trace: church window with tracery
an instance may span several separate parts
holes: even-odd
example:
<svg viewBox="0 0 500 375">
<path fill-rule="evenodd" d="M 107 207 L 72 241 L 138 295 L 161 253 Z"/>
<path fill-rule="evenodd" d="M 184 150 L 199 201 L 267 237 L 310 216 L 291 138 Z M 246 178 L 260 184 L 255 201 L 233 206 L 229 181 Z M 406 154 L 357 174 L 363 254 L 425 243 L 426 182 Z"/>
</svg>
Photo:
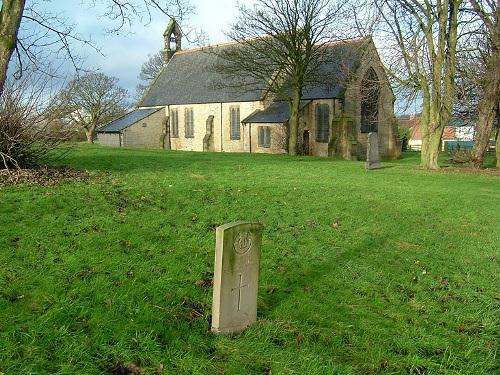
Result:
<svg viewBox="0 0 500 375">
<path fill-rule="evenodd" d="M 330 109 L 328 104 L 316 104 L 316 142 L 329 142 L 329 113 Z"/>
<path fill-rule="evenodd" d="M 176 138 L 179 136 L 178 125 L 178 110 L 176 109 L 172 109 L 174 110 L 171 110 L 170 118 L 171 128 L 171 137 Z"/>
<path fill-rule="evenodd" d="M 231 140 L 239 140 L 240 138 L 240 108 L 238 107 L 231 107 L 230 110 L 230 136 Z"/>
<path fill-rule="evenodd" d="M 185 138 L 194 138 L 194 122 L 193 109 L 191 108 L 186 108 L 185 111 Z"/>
<path fill-rule="evenodd" d="M 379 81 L 375 69 L 371 68 L 366 73 L 361 84 L 361 133 L 378 132 L 378 111 L 380 91 Z"/>
</svg>

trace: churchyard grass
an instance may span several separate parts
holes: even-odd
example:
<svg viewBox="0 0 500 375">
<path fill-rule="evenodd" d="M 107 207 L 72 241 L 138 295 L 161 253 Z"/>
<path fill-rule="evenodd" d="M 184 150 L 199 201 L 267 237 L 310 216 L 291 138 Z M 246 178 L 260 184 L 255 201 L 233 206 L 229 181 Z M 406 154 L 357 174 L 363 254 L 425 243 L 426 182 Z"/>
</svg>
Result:
<svg viewBox="0 0 500 375">
<path fill-rule="evenodd" d="M 88 374 L 123 373 L 123 367 L 132 362 L 147 374 L 424 374 L 498 374 L 499 303 L 500 177 L 494 174 L 453 171 L 429 172 L 418 169 L 418 154 L 406 154 L 404 159 L 385 163 L 383 170 L 365 171 L 364 163 L 318 158 L 263 155 L 173 152 L 117 149 L 82 145 L 62 163 L 92 172 L 89 182 L 65 182 L 49 187 L 24 185 L 0 187 L 0 374 Z M 264 223 L 257 322 L 237 337 L 210 334 L 211 290 L 216 226 L 241 219 Z"/>
</svg>

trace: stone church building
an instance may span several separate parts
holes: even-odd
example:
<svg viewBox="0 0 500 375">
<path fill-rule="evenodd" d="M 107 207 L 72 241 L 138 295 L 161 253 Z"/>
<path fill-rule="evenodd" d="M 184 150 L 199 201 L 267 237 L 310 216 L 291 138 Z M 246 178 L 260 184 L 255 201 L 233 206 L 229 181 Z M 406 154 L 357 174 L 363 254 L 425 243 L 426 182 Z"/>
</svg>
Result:
<svg viewBox="0 0 500 375">
<path fill-rule="evenodd" d="M 98 129 L 97 134 L 99 144 L 120 147 L 138 147 L 193 151 L 266 153 L 286 153 L 287 144 L 286 135 L 290 112 L 288 101 L 275 101 L 264 87 L 251 90 L 236 90 L 220 83 L 227 79 L 214 69 L 220 58 L 212 49 L 224 48 L 230 44 L 187 50 L 181 49 L 181 32 L 175 21 L 171 21 L 164 34 L 165 48 L 163 52 L 165 64 L 160 74 L 143 97 L 136 109 Z M 329 156 L 362 160 L 366 158 L 367 137 L 369 132 L 378 132 L 380 155 L 385 158 L 398 157 L 401 148 L 396 139 L 397 129 L 394 113 L 394 96 L 381 61 L 371 38 L 360 38 L 330 44 L 326 47 L 341 63 L 336 64 L 326 63 L 321 69 L 330 73 L 331 80 L 305 87 L 300 107 L 299 152 L 304 155 Z"/>
</svg>

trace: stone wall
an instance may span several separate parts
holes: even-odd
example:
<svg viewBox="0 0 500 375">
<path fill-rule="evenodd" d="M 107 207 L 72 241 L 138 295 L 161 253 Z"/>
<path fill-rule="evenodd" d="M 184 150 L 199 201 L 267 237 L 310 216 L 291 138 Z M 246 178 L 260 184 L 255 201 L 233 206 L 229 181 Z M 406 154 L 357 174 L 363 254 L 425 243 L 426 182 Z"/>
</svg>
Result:
<svg viewBox="0 0 500 375">
<path fill-rule="evenodd" d="M 311 101 L 303 110 L 299 126 L 298 143 L 298 150 L 303 154 L 307 153 L 308 149 L 308 155 L 319 156 L 325 157 L 330 156 L 329 149 L 329 142 L 321 142 L 317 141 L 316 130 L 317 119 L 316 118 L 316 105 L 320 105 L 324 104 L 328 105 L 330 122 L 335 116 L 339 116 L 341 112 L 341 102 L 337 99 L 321 99 Z M 309 139 L 309 148 L 305 143 L 307 140 L 307 136 Z M 330 139 L 332 136 L 332 129 L 330 129 Z"/>
<path fill-rule="evenodd" d="M 169 106 L 170 111 L 177 109 L 178 113 L 178 125 L 179 131 L 178 137 L 171 137 L 171 146 L 173 150 L 198 151 L 203 151 L 203 141 L 206 134 L 206 122 L 209 116 L 213 116 L 213 149 L 217 152 L 249 152 L 250 146 L 248 127 L 240 124 L 240 140 L 232 140 L 230 130 L 230 108 L 235 107 L 240 107 L 240 121 L 247 117 L 257 109 L 263 109 L 263 104 L 260 102 L 236 102 L 234 103 L 215 103 L 203 104 L 181 105 L 173 105 Z M 194 138 L 185 138 L 185 109 L 190 107 L 193 111 L 194 123 Z"/>
<path fill-rule="evenodd" d="M 120 133 L 97 133 L 97 139 L 100 145 L 107 146 L 116 147 L 120 147 Z"/>
<path fill-rule="evenodd" d="M 260 124 L 246 124 L 245 128 L 248 134 L 252 136 L 247 138 L 251 139 L 251 149 L 246 149 L 254 153 L 258 153 L 281 154 L 286 153 L 287 143 L 286 131 L 286 127 L 284 124 L 270 123 L 262 123 Z M 265 147 L 259 146 L 259 127 L 269 127 L 271 136 L 270 141 L 270 147 Z"/>
<path fill-rule="evenodd" d="M 378 120 L 379 148 L 381 157 L 387 159 L 399 157 L 401 151 L 397 141 L 397 125 L 394 113 L 394 96 L 384 68 L 374 45 L 370 42 L 363 56 L 361 64 L 356 73 L 355 79 L 351 80 L 346 89 L 344 100 L 344 114 L 351 118 L 353 128 L 352 131 L 356 138 L 356 145 L 355 156 L 360 160 L 366 160 L 366 150 L 368 133 L 361 133 L 361 81 L 370 67 L 374 69 L 377 76 L 380 89 L 380 94 L 378 106 L 378 111 L 379 115 Z"/>
<path fill-rule="evenodd" d="M 140 121 L 122 130 L 122 146 L 125 147 L 158 148 L 163 148 L 162 136 L 164 132 L 164 121 L 166 117 L 166 114 L 164 110 L 160 110 Z"/>
</svg>

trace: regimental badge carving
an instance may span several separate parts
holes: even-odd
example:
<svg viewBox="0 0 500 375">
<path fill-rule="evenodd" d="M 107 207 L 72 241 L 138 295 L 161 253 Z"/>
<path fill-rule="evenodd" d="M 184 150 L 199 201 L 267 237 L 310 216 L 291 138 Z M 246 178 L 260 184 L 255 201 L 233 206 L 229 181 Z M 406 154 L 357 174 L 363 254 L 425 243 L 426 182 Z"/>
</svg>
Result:
<svg viewBox="0 0 500 375">
<path fill-rule="evenodd" d="M 234 248 L 236 253 L 242 255 L 248 252 L 251 248 L 253 243 L 252 242 L 252 236 L 250 232 L 241 232 L 236 236 L 234 244 Z"/>
</svg>

